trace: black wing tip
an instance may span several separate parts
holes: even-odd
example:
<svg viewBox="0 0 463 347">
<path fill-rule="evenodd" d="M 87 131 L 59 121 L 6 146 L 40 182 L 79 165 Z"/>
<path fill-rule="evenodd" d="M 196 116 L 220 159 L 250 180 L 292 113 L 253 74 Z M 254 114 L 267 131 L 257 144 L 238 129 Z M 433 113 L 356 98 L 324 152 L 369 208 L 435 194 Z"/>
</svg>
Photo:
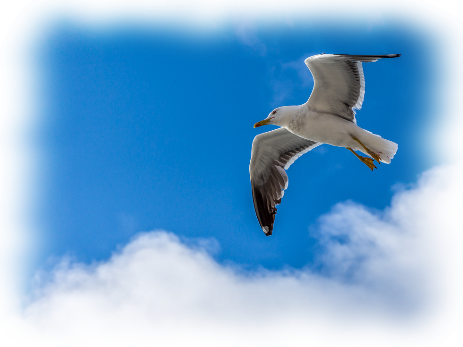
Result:
<svg viewBox="0 0 463 347">
<path fill-rule="evenodd" d="M 271 236 L 272 234 L 273 225 L 269 227 L 267 226 L 263 226 L 262 229 L 265 235 L 267 236 Z"/>
<path fill-rule="evenodd" d="M 276 208 L 275 208 L 273 213 L 272 216 L 270 223 L 264 224 L 259 218 L 259 223 L 262 229 L 262 230 L 266 236 L 271 236 L 272 234 L 274 222 L 274 220 L 276 212 Z M 268 220 L 267 222 L 269 222 Z"/>
<path fill-rule="evenodd" d="M 276 212 L 276 208 L 273 206 L 269 211 L 266 207 L 268 202 L 265 202 L 262 194 L 256 186 L 251 181 L 252 187 L 252 193 L 256 216 L 261 227 L 266 236 L 272 235 L 273 226 Z"/>
<path fill-rule="evenodd" d="M 260 225 L 263 232 L 264 232 L 265 236 L 271 236 L 273 231 L 273 221 L 270 225 L 266 225 L 262 224 L 262 222 L 258 217 L 259 223 Z M 274 214 L 273 217 L 274 219 Z"/>
</svg>

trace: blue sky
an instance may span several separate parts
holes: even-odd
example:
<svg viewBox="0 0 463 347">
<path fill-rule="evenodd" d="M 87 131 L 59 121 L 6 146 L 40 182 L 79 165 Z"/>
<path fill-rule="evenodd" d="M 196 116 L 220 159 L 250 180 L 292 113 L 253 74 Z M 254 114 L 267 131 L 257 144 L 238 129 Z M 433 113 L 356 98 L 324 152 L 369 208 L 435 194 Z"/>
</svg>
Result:
<svg viewBox="0 0 463 347">
<path fill-rule="evenodd" d="M 349 200 L 379 211 L 388 205 L 395 188 L 414 182 L 418 174 L 432 164 L 424 155 L 420 142 L 430 113 L 421 100 L 427 100 L 430 90 L 425 87 L 432 81 L 427 57 L 432 52 L 424 34 L 393 21 L 377 24 L 357 21 L 333 27 L 332 23 L 261 25 L 222 28 L 205 34 L 129 25 L 100 29 L 64 22 L 54 25 L 40 47 L 39 62 L 42 69 L 43 119 L 38 141 L 46 159 L 43 188 L 35 211 L 43 242 L 35 258 L 35 268 L 46 268 L 64 254 L 85 262 L 106 259 L 118 245 L 125 244 L 139 231 L 167 230 L 194 243 L 197 238 L 213 238 L 210 247 L 219 262 L 236 264 L 245 269 L 267 268 L 272 269 L 311 267 L 322 246 L 314 233 L 319 215 L 329 212 L 336 203 Z M 372 173 L 347 150 L 324 145 L 305 155 L 289 169 L 289 187 L 279 208 L 273 237 L 265 237 L 260 228 L 253 209 L 248 170 L 252 140 L 258 133 L 271 130 L 271 126 L 254 130 L 253 123 L 264 119 L 274 107 L 305 103 L 314 83 L 303 61 L 306 57 L 321 53 L 376 54 L 401 53 L 402 57 L 364 65 L 366 92 L 363 107 L 357 114 L 358 125 L 399 144 L 399 150 L 391 165 L 382 165 Z"/>
</svg>

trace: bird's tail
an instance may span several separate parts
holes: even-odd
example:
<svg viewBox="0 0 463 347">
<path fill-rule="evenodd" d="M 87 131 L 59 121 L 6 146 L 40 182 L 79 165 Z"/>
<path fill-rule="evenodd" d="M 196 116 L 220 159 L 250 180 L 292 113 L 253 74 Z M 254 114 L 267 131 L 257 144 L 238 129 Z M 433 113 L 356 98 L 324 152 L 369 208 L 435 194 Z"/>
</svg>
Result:
<svg viewBox="0 0 463 347">
<path fill-rule="evenodd" d="M 365 146 L 377 154 L 381 157 L 381 162 L 389 164 L 398 150 L 398 145 L 393 142 L 383 138 L 381 136 L 365 131 L 359 139 L 360 139 Z M 364 153 L 368 155 L 364 149 L 359 149 Z"/>
</svg>

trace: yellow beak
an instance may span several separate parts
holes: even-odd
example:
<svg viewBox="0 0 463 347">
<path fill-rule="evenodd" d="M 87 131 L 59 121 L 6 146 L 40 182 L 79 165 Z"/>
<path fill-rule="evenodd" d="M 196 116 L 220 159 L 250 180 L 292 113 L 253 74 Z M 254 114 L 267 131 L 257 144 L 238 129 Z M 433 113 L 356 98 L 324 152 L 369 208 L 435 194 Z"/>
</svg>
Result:
<svg viewBox="0 0 463 347">
<path fill-rule="evenodd" d="M 261 126 L 266 125 L 270 123 L 270 119 L 265 119 L 263 120 L 258 122 L 254 124 L 254 128 L 260 127 Z"/>
</svg>

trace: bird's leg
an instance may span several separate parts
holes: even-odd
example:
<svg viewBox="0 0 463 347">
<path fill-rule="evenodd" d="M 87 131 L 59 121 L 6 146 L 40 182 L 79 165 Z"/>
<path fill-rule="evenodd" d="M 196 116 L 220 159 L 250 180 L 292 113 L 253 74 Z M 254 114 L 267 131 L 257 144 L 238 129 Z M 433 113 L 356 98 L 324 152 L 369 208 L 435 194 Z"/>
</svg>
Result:
<svg viewBox="0 0 463 347">
<path fill-rule="evenodd" d="M 376 153 L 369 149 L 356 137 L 352 135 L 351 135 L 353 139 L 359 143 L 372 158 L 373 158 L 380 164 L 381 157 Z"/>
<path fill-rule="evenodd" d="M 374 164 L 374 160 L 373 159 L 368 157 L 364 157 L 359 155 L 351 148 L 346 148 L 349 150 L 361 161 L 369 167 L 372 171 L 377 168 Z"/>
</svg>

